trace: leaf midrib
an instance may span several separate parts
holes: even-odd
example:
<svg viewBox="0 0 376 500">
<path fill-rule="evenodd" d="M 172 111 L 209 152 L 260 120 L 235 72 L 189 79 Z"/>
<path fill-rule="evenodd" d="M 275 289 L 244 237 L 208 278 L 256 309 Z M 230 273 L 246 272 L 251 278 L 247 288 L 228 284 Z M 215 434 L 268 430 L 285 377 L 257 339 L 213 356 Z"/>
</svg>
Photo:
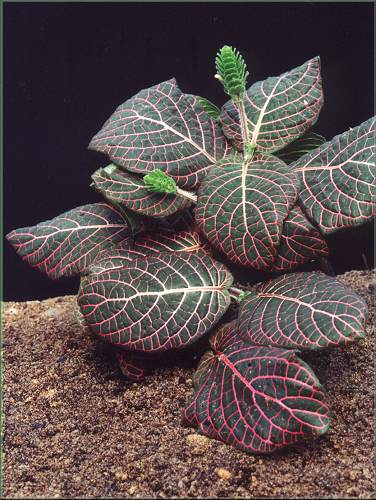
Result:
<svg viewBox="0 0 376 500">
<path fill-rule="evenodd" d="M 110 298 L 106 297 L 106 302 L 111 302 L 126 301 L 131 300 L 139 296 L 162 296 L 172 294 L 184 293 L 205 292 L 223 292 L 226 286 L 218 286 L 196 287 L 188 287 L 171 289 L 154 292 L 151 291 L 147 292 L 140 292 L 130 296 L 126 297 L 122 297 Z"/>
<path fill-rule="evenodd" d="M 95 230 L 97 229 L 120 228 L 125 228 L 126 224 L 99 224 L 101 225 L 81 226 L 73 227 L 69 228 L 57 229 L 53 232 L 52 232 L 47 235 L 34 235 L 31 233 L 17 233 L 24 235 L 29 235 L 33 236 L 33 242 L 37 239 L 47 239 L 57 234 L 69 231 L 78 231 L 86 229 L 91 229 Z M 30 240 L 22 244 L 23 245 L 29 244 Z M 44 228 L 48 228 L 48 226 L 44 226 Z"/>
<path fill-rule="evenodd" d="M 251 382 L 247 381 L 247 380 L 238 370 L 235 366 L 228 358 L 224 353 L 218 354 L 218 359 L 222 361 L 230 370 L 252 393 L 254 395 L 258 394 L 266 400 L 269 400 L 284 408 L 291 416 L 302 424 L 307 425 L 307 423 L 303 421 L 295 414 L 294 409 L 284 404 L 282 400 L 268 395 L 254 388 Z M 306 388 L 313 389 L 312 386 L 300 380 L 293 379 L 295 383 L 296 383 Z M 267 414 L 262 410 L 256 402 L 255 403 L 261 412 L 273 426 L 278 427 L 275 423 L 271 421 Z M 278 376 L 274 375 L 269 375 L 268 378 L 277 378 L 286 379 L 287 377 Z M 316 413 L 308 410 L 302 409 L 297 410 L 305 413 L 309 413 L 316 414 Z M 290 396 L 285 395 L 284 398 L 288 398 Z M 318 427 L 313 425 L 312 425 L 312 427 Z M 259 376 L 254 378 L 260 378 Z M 265 378 L 264 376 L 261 378 Z"/>
<path fill-rule="evenodd" d="M 354 329 L 354 326 L 345 321 L 344 319 L 337 315 L 314 307 L 314 306 L 297 298 L 291 297 L 284 295 L 272 293 L 259 293 L 258 296 L 260 298 L 275 298 L 279 299 L 283 301 L 288 301 L 296 303 L 301 306 L 306 306 L 314 312 L 328 316 L 333 319 L 336 319 L 351 329 Z"/>
<path fill-rule="evenodd" d="M 159 120 L 157 120 L 144 116 L 140 115 L 137 111 L 133 110 L 135 114 L 140 118 L 138 119 L 144 120 L 161 125 L 161 126 L 177 135 L 189 143 L 204 155 L 207 159 L 211 161 L 211 163 L 215 163 L 216 159 L 210 155 L 207 151 L 202 148 L 195 142 L 194 141 L 172 127 L 168 125 L 164 122 Z"/>
<path fill-rule="evenodd" d="M 260 113 L 256 124 L 253 130 L 251 144 L 255 146 L 256 146 L 258 137 L 262 124 L 265 113 L 271 99 L 274 95 L 274 93 L 281 80 L 281 76 L 280 76 L 277 81 L 275 85 L 267 98 L 263 107 L 260 111 Z"/>
</svg>

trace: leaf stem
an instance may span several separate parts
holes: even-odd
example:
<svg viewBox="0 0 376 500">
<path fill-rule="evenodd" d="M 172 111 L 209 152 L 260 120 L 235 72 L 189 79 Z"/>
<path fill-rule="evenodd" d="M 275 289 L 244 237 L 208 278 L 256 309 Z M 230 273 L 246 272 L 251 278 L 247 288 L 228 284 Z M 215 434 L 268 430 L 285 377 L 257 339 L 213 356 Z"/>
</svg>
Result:
<svg viewBox="0 0 376 500">
<path fill-rule="evenodd" d="M 255 294 L 254 293 L 254 292 L 247 290 L 242 290 L 238 288 L 234 287 L 230 287 L 229 291 L 230 295 L 230 297 L 234 299 L 238 302 L 241 302 L 248 297 Z"/>
<path fill-rule="evenodd" d="M 197 202 L 197 196 L 196 194 L 182 189 L 178 187 L 176 187 L 176 194 L 181 196 L 191 201 L 196 204 Z"/>
<path fill-rule="evenodd" d="M 243 95 L 241 95 L 235 100 L 236 105 L 239 115 L 241 131 L 243 144 L 243 152 L 245 157 L 246 157 L 247 151 L 247 144 L 249 141 L 249 135 L 248 130 L 247 119 L 244 106 Z"/>
<path fill-rule="evenodd" d="M 243 146 L 243 152 L 245 160 L 251 160 L 254 154 L 255 146 L 250 143 L 249 132 L 246 113 L 244 103 L 244 93 L 236 97 L 233 101 L 238 111 L 242 138 Z"/>
</svg>

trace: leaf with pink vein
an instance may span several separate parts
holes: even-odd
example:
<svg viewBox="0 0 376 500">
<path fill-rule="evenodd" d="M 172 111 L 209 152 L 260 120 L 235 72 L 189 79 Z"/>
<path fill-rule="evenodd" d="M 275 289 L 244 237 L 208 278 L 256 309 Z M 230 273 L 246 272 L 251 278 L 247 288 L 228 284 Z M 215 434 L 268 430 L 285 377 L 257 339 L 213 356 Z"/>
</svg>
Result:
<svg viewBox="0 0 376 500">
<path fill-rule="evenodd" d="M 281 447 L 292 444 L 309 436 L 320 435 L 326 432 L 330 423 L 329 409 L 324 400 L 324 392 L 318 380 L 308 365 L 296 356 L 295 351 L 276 348 L 257 346 L 250 344 L 239 337 L 233 322 L 221 328 L 211 341 L 212 350 L 204 356 L 196 372 L 195 379 L 195 393 L 184 412 L 185 421 L 190 425 L 197 428 L 201 434 L 223 441 L 249 453 L 270 453 Z"/>
<path fill-rule="evenodd" d="M 248 89 L 244 97 L 244 104 L 249 132 L 250 142 L 257 146 L 258 150 L 270 153 L 281 149 L 304 134 L 317 120 L 323 104 L 323 98 L 319 57 L 315 57 L 302 65 L 277 77 L 270 77 L 263 81 L 257 82 Z M 225 135 L 239 148 L 243 146 L 238 113 L 231 99 L 223 106 L 220 118 Z"/>
<path fill-rule="evenodd" d="M 194 342 L 214 326 L 230 305 L 229 289 L 233 279 L 226 267 L 203 253 L 163 252 L 134 260 L 124 267 L 88 275 L 83 282 L 78 295 L 78 303 L 82 313 L 91 331 L 110 343 L 124 347 L 130 350 L 153 352 L 182 348 Z"/>
<path fill-rule="evenodd" d="M 78 207 L 62 214 L 48 221 L 40 223 L 35 226 L 17 229 L 9 233 L 6 237 L 21 258 L 31 266 L 36 268 L 52 279 L 57 279 L 64 276 L 73 276 L 85 273 L 100 252 L 105 249 L 110 248 L 126 238 L 129 234 L 127 222 L 122 214 L 112 206 L 104 203 L 96 203 Z"/>
<path fill-rule="evenodd" d="M 340 135 L 300 158 L 290 165 L 299 177 L 301 184 L 301 189 L 299 195 L 299 202 L 303 210 L 315 225 L 325 234 L 330 234 L 343 229 L 360 225 L 372 220 L 376 213 L 376 131 L 375 127 L 376 119 L 375 116 L 360 125 Z"/>
<path fill-rule="evenodd" d="M 231 147 L 223 134 L 220 126 L 199 104 L 195 96 L 182 93 L 177 84 L 175 78 L 141 91 L 116 109 L 116 110 L 90 142 L 89 148 L 107 154 L 115 164 L 119 165 L 132 172 L 146 174 L 155 169 L 160 169 L 172 177 L 181 188 L 195 191 L 211 165 L 231 152 Z"/>
<path fill-rule="evenodd" d="M 256 293 L 243 301 L 240 306 L 237 326 L 240 336 L 245 340 L 259 345 L 314 350 L 336 346 L 359 340 L 365 336 L 365 326 L 368 310 L 365 301 L 352 290 L 344 285 L 338 280 L 319 272 L 305 272 L 299 273 L 286 274 L 278 278 L 261 284 Z"/>
<path fill-rule="evenodd" d="M 297 179 L 294 173 L 279 159 L 271 155 L 256 153 L 251 161 L 245 161 L 239 156 L 223 160 L 217 166 L 213 167 L 208 175 L 203 181 L 198 192 L 196 215 L 197 225 L 212 244 L 223 252 L 232 262 L 259 270 L 270 268 L 276 256 L 282 230 L 283 222 L 295 202 L 297 195 Z"/>
</svg>

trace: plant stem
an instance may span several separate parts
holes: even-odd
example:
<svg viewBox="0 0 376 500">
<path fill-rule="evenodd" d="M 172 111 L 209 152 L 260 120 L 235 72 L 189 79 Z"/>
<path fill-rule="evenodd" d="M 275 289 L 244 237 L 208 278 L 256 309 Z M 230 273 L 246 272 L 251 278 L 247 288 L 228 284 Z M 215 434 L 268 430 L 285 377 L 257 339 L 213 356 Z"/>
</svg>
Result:
<svg viewBox="0 0 376 500">
<path fill-rule="evenodd" d="M 249 141 L 249 133 L 246 114 L 245 111 L 243 95 L 237 97 L 236 101 L 234 102 L 237 108 L 239 115 L 240 125 L 243 144 L 243 153 L 245 158 L 247 159 L 248 154 L 247 149 L 247 145 Z"/>
<path fill-rule="evenodd" d="M 196 194 L 182 189 L 178 187 L 176 189 L 176 194 L 181 196 L 191 201 L 196 204 L 197 202 L 197 196 Z"/>
<path fill-rule="evenodd" d="M 235 297 L 233 298 L 237 298 L 242 292 L 242 290 L 238 288 L 234 287 L 230 287 L 229 291 L 230 293 L 230 295 L 234 295 Z"/>
</svg>

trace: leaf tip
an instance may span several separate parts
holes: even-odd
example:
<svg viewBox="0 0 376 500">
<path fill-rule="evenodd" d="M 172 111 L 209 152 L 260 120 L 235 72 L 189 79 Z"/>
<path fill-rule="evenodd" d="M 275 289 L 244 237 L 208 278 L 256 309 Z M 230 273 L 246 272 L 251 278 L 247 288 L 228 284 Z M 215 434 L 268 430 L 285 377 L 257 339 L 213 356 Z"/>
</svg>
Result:
<svg viewBox="0 0 376 500">
<path fill-rule="evenodd" d="M 16 230 L 13 230 L 11 231 L 5 235 L 5 239 L 11 243 L 11 241 L 14 235 Z"/>
<path fill-rule="evenodd" d="M 325 415 L 325 419 L 322 426 L 320 427 L 315 428 L 314 433 L 318 436 L 320 436 L 324 434 L 330 429 L 331 423 L 331 417 L 328 413 L 328 415 Z"/>
</svg>

